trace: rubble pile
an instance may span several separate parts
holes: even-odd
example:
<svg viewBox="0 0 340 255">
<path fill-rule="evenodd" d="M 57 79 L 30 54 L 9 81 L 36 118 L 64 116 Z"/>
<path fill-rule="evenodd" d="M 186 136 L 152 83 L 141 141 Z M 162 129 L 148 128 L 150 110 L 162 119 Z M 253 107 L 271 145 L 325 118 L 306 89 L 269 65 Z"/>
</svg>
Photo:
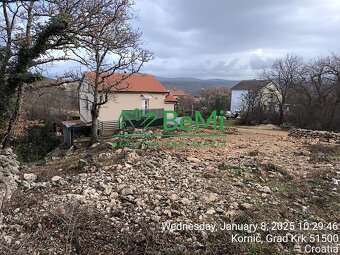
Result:
<svg viewBox="0 0 340 255">
<path fill-rule="evenodd" d="M 103 212 L 105 216 L 117 225 L 122 222 L 127 226 L 144 222 L 153 223 L 157 225 L 168 220 L 185 221 L 191 221 L 195 219 L 201 222 L 228 220 L 245 210 L 242 205 L 250 202 L 244 198 L 246 194 L 251 192 L 252 188 L 245 186 L 240 187 L 241 178 L 234 178 L 239 188 L 233 190 L 234 182 L 227 185 L 218 177 L 226 171 L 219 162 L 211 160 L 201 160 L 195 157 L 175 157 L 167 153 L 154 151 L 142 158 L 134 151 L 117 150 L 112 152 L 98 154 L 97 161 L 104 161 L 113 157 L 118 153 L 126 155 L 121 163 L 100 167 L 82 159 L 83 166 L 82 173 L 74 176 L 63 178 L 59 176 L 55 176 L 47 183 L 38 182 L 28 174 L 23 177 L 31 184 L 27 186 L 25 181 L 21 181 L 24 189 L 35 190 L 55 187 L 59 191 L 48 195 L 44 200 L 46 204 L 58 204 L 79 202 L 80 204 L 94 206 Z M 244 171 L 250 174 L 251 168 L 246 165 Z M 217 183 L 219 188 L 214 188 Z M 236 163 L 239 165 L 244 163 Z"/>
<path fill-rule="evenodd" d="M 340 140 L 340 133 L 331 132 L 325 131 L 309 130 L 305 129 L 291 129 L 289 132 L 289 136 L 294 138 L 301 139 L 311 139 L 323 142 L 339 142 Z"/>
<path fill-rule="evenodd" d="M 112 236 L 117 233 L 123 236 L 137 235 L 146 238 L 146 233 L 156 237 L 163 236 L 176 243 L 185 243 L 187 247 L 202 247 L 208 244 L 216 232 L 200 229 L 196 231 L 166 230 L 168 224 L 190 223 L 195 224 L 210 224 L 219 228 L 225 223 L 275 221 L 279 217 L 297 222 L 307 219 L 314 222 L 330 222 L 339 216 L 338 212 L 340 161 L 327 159 L 314 162 L 309 159 L 316 157 L 306 144 L 294 139 L 287 139 L 287 133 L 269 130 L 249 132 L 239 129 L 236 133 L 228 134 L 227 145 L 219 147 L 200 146 L 172 147 L 161 145 L 157 147 L 146 146 L 141 149 L 126 147 L 114 149 L 108 141 L 95 144 L 90 148 L 74 150 L 71 154 L 42 165 L 29 165 L 22 168 L 19 179 L 15 177 L 19 168 L 11 151 L 0 152 L 0 174 L 4 177 L 12 176 L 13 188 L 17 182 L 19 187 L 5 209 L 0 238 L 0 246 L 11 247 L 16 246 L 30 254 L 32 249 L 42 251 L 49 254 L 67 254 L 64 250 L 66 240 L 72 240 L 72 228 L 77 229 L 76 238 L 81 234 L 82 247 L 89 242 L 101 240 L 110 248 L 101 248 L 101 254 L 108 254 L 111 247 L 126 248 L 125 244 L 112 243 Z M 304 132 L 299 130 L 290 132 L 291 137 L 309 137 L 310 131 Z M 288 251 L 292 246 L 274 245 L 278 251 Z M 177 141 L 178 137 L 169 137 L 162 140 Z M 96 212 L 94 219 L 87 210 Z M 321 139 L 322 135 L 310 137 Z M 78 243 L 71 246 L 76 250 Z M 330 148 L 333 144 L 324 144 Z M 142 245 L 133 241 L 133 245 Z M 127 239 L 131 245 L 132 239 Z"/>
</svg>

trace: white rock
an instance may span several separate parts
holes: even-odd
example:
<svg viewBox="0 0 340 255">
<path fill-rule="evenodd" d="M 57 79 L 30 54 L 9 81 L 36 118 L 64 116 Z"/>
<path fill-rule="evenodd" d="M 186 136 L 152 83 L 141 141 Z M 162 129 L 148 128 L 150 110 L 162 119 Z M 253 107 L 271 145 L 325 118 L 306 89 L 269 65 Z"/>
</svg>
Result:
<svg viewBox="0 0 340 255">
<path fill-rule="evenodd" d="M 272 191 L 268 186 L 265 186 L 261 188 L 261 192 L 269 194 L 273 192 Z"/>
<path fill-rule="evenodd" d="M 110 198 L 114 199 L 119 197 L 119 194 L 117 192 L 113 192 L 110 194 Z"/>
<path fill-rule="evenodd" d="M 133 190 L 130 188 L 123 188 L 120 192 L 120 194 L 124 196 L 131 195 L 133 194 Z"/>
<path fill-rule="evenodd" d="M 248 210 L 252 208 L 252 205 L 248 203 L 242 203 L 241 205 L 240 203 L 240 208 L 244 210 Z"/>
<path fill-rule="evenodd" d="M 132 152 L 127 155 L 127 160 L 130 162 L 137 162 L 140 158 L 140 157 L 136 152 Z"/>
<path fill-rule="evenodd" d="M 308 207 L 304 206 L 301 207 L 303 213 L 306 214 L 308 211 Z"/>
<path fill-rule="evenodd" d="M 125 168 L 129 169 L 132 168 L 132 165 L 131 165 L 127 163 L 125 163 Z"/>
<path fill-rule="evenodd" d="M 196 158 L 190 157 L 188 157 L 187 160 L 192 163 L 195 163 L 196 164 L 201 162 L 201 160 Z"/>
<path fill-rule="evenodd" d="M 38 188 L 43 188 L 41 189 L 46 188 L 50 185 L 49 184 L 48 182 L 39 182 L 37 183 L 36 183 L 35 187 Z"/>
<path fill-rule="evenodd" d="M 83 191 L 83 196 L 91 198 L 98 197 L 99 195 L 94 188 L 88 188 Z"/>
<path fill-rule="evenodd" d="M 30 189 L 31 187 L 30 183 L 26 181 L 24 181 L 20 184 L 27 189 Z"/>
<path fill-rule="evenodd" d="M 87 164 L 88 166 L 88 162 L 86 160 L 82 159 L 81 158 L 78 162 L 78 165 L 82 167 L 86 166 Z"/>
<path fill-rule="evenodd" d="M 60 182 L 63 178 L 59 176 L 55 176 L 53 177 L 52 177 L 51 181 L 54 183 Z"/>
<path fill-rule="evenodd" d="M 92 149 L 97 147 L 101 144 L 99 142 L 97 143 L 92 144 L 90 148 Z"/>
<path fill-rule="evenodd" d="M 111 185 L 107 185 L 106 187 L 105 185 L 105 190 L 104 191 L 106 195 L 110 195 L 112 192 L 112 186 Z"/>
<path fill-rule="evenodd" d="M 37 175 L 33 173 L 28 173 L 30 174 L 24 174 L 24 176 L 23 176 L 26 181 L 31 182 L 35 182 L 37 179 Z"/>
<path fill-rule="evenodd" d="M 184 204 L 189 204 L 192 202 L 188 199 L 186 198 L 182 198 L 184 199 L 181 199 L 181 203 Z"/>
<path fill-rule="evenodd" d="M 207 210 L 206 214 L 208 215 L 212 215 L 216 213 L 215 209 L 213 208 L 211 208 Z"/>
<path fill-rule="evenodd" d="M 208 193 L 210 194 L 206 194 L 202 196 L 201 197 L 201 201 L 206 202 L 204 203 L 209 203 L 214 202 L 218 200 L 218 198 L 217 194 L 213 193 Z"/>
<path fill-rule="evenodd" d="M 102 153 L 98 155 L 98 158 L 111 158 L 113 155 L 114 154 L 108 153 Z"/>
<path fill-rule="evenodd" d="M 178 195 L 173 193 L 174 194 L 171 194 L 169 198 L 171 199 L 169 200 L 175 201 L 179 200 L 179 196 Z"/>
<path fill-rule="evenodd" d="M 171 211 L 167 209 L 166 208 L 163 212 L 166 216 L 171 217 Z"/>
</svg>

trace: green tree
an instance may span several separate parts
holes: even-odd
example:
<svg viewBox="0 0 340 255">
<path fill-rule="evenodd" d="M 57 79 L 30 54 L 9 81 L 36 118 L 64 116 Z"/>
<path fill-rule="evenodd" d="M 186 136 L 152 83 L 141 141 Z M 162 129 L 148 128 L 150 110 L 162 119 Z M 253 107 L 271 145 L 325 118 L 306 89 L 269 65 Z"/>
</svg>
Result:
<svg viewBox="0 0 340 255">
<path fill-rule="evenodd" d="M 203 107 L 208 115 L 213 111 L 215 110 L 218 112 L 222 111 L 220 110 L 226 111 L 230 109 L 231 93 L 229 89 L 227 88 L 222 87 L 218 88 L 214 88 L 205 90 L 202 91 L 201 96 L 201 102 L 200 100 L 201 107 Z"/>
</svg>

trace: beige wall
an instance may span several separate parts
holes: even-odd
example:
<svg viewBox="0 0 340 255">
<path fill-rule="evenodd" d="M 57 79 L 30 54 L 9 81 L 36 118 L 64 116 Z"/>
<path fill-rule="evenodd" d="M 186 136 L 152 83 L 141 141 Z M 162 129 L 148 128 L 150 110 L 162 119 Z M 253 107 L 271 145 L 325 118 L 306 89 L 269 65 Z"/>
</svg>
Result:
<svg viewBox="0 0 340 255">
<path fill-rule="evenodd" d="M 100 110 L 99 121 L 109 121 L 118 120 L 122 110 L 127 110 L 142 109 L 142 103 L 143 95 L 150 97 L 149 102 L 149 109 L 155 109 L 174 110 L 174 103 L 165 103 L 164 100 L 166 94 L 162 93 L 118 93 L 114 95 L 109 101 L 109 102 L 102 106 Z"/>
<path fill-rule="evenodd" d="M 124 110 L 142 109 L 142 103 L 143 95 L 149 98 L 149 109 L 161 109 L 174 111 L 175 103 L 168 103 L 164 102 L 166 94 L 164 93 L 117 93 L 111 95 L 109 102 L 101 106 L 99 117 L 98 119 L 101 121 L 117 121 L 123 109 Z M 80 111 L 81 119 L 86 122 L 91 122 L 91 103 L 89 103 L 87 108 L 85 98 L 87 97 L 91 102 L 93 99 L 93 94 L 88 92 L 87 84 L 83 84 L 80 89 L 79 94 L 80 100 Z"/>
<path fill-rule="evenodd" d="M 282 96 L 277 88 L 273 83 L 269 83 L 268 85 L 263 88 L 261 92 L 262 92 L 262 98 L 264 105 L 268 105 L 272 103 L 274 103 L 278 101 L 280 102 L 282 100 Z M 273 98 L 273 102 L 271 99 L 271 95 L 274 94 Z"/>
<path fill-rule="evenodd" d="M 79 90 L 79 107 L 80 117 L 82 121 L 87 122 L 91 122 L 91 105 L 92 107 L 91 102 L 93 102 L 93 94 L 91 93 L 89 93 L 89 88 L 87 83 L 83 82 Z"/>
</svg>

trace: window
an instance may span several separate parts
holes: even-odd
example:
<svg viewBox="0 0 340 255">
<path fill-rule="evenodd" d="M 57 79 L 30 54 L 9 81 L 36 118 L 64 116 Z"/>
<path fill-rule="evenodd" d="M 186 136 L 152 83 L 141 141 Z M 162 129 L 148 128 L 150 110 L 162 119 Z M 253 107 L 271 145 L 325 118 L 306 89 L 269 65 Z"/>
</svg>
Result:
<svg viewBox="0 0 340 255">
<path fill-rule="evenodd" d="M 88 110 L 89 108 L 89 102 L 88 97 L 86 94 L 84 97 L 83 104 L 85 109 Z"/>
<path fill-rule="evenodd" d="M 142 102 L 142 110 L 143 114 L 145 114 L 149 108 L 149 100 L 147 99 L 143 99 Z"/>
</svg>

